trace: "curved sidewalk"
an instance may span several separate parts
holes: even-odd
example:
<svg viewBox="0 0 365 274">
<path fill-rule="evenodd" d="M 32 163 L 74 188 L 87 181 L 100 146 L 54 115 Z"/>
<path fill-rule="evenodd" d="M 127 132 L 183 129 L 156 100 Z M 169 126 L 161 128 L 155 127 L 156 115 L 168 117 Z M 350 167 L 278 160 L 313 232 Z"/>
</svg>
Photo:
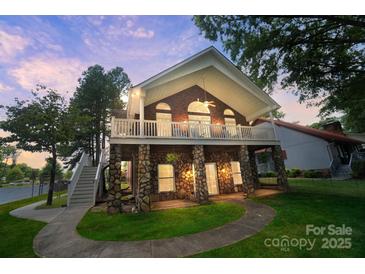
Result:
<svg viewBox="0 0 365 274">
<path fill-rule="evenodd" d="M 9 212 L 10 215 L 16 217 L 26 219 L 30 219 L 43 222 L 49 223 L 59 215 L 67 208 L 65 207 L 58 208 L 42 209 L 36 209 L 36 207 L 45 203 L 47 201 L 43 200 L 20 208 L 18 208 Z"/>
<path fill-rule="evenodd" d="M 76 230 L 77 225 L 88 210 L 88 207 L 79 207 L 67 208 L 63 213 L 59 215 L 40 231 L 33 241 L 33 247 L 36 253 L 42 257 L 130 257 L 134 258 L 139 257 L 181 257 L 190 256 L 202 252 L 230 245 L 253 235 L 263 229 L 275 217 L 275 212 L 271 207 L 248 200 L 241 200 L 233 199 L 229 201 L 241 203 L 245 208 L 246 212 L 240 219 L 217 228 L 202 232 L 184 236 L 157 240 L 129 241 L 124 242 L 120 241 L 97 241 L 84 238 L 79 235 Z"/>
</svg>

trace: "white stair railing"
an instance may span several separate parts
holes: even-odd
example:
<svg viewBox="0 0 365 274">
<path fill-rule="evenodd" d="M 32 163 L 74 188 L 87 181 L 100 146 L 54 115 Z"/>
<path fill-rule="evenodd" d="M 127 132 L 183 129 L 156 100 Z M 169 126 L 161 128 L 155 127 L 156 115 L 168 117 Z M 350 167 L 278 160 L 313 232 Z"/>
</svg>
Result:
<svg viewBox="0 0 365 274">
<path fill-rule="evenodd" d="M 93 184 L 94 184 L 93 201 L 93 205 L 95 205 L 96 197 L 98 191 L 98 187 L 100 186 L 99 191 L 102 191 L 101 187 L 102 187 L 101 183 L 100 183 L 102 179 L 102 172 L 105 162 L 105 155 L 106 157 L 105 149 L 104 149 L 101 151 L 99 163 L 98 164 L 96 173 Z"/>
</svg>

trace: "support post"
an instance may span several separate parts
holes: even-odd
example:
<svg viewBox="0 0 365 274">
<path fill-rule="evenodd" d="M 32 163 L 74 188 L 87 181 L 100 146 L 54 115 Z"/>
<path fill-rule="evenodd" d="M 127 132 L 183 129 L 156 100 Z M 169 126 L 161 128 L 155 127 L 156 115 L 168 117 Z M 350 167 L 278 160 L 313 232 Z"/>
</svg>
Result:
<svg viewBox="0 0 365 274">
<path fill-rule="evenodd" d="M 144 102 L 145 96 L 144 91 L 143 93 L 141 89 L 139 92 L 139 112 L 140 130 L 140 136 L 143 137 L 144 135 Z"/>
<path fill-rule="evenodd" d="M 246 145 L 241 145 L 239 151 L 239 158 L 240 166 L 243 182 L 243 189 L 247 196 L 249 196 L 254 193 L 255 188 L 254 187 L 254 182 L 250 162 L 248 146 Z"/>
<path fill-rule="evenodd" d="M 112 214 L 122 212 L 122 203 L 121 199 L 122 195 L 121 186 L 121 145 L 111 144 L 110 147 L 109 173 L 110 181 L 107 199 L 107 213 Z"/>
<path fill-rule="evenodd" d="M 144 144 L 140 145 L 139 144 L 138 153 L 138 189 L 136 199 L 136 207 L 139 212 L 146 212 L 150 211 L 151 207 L 150 203 L 151 185 L 151 176 L 150 171 L 151 167 L 150 158 L 150 145 Z"/>
<path fill-rule="evenodd" d="M 194 145 L 192 153 L 193 155 L 193 162 L 195 169 L 195 177 L 196 193 L 195 195 L 198 203 L 201 204 L 207 203 L 209 199 L 208 187 L 207 184 L 205 167 L 204 148 L 202 145 Z"/>
<path fill-rule="evenodd" d="M 288 191 L 289 188 L 288 183 L 286 171 L 284 161 L 282 154 L 281 146 L 279 145 L 277 145 L 272 147 L 272 155 L 275 167 L 277 174 L 277 183 L 284 191 Z"/>
</svg>

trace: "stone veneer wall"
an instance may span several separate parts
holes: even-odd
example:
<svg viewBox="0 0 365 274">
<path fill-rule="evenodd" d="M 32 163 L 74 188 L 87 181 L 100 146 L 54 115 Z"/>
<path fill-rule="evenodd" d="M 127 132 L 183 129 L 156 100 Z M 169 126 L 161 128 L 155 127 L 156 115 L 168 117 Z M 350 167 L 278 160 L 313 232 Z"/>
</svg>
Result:
<svg viewBox="0 0 365 274">
<path fill-rule="evenodd" d="M 285 165 L 282 153 L 281 146 L 279 145 L 277 145 L 272 147 L 272 155 L 275 167 L 275 169 L 277 172 L 277 184 L 284 190 L 288 190 L 288 184 L 287 175 L 285 167 Z"/>
<path fill-rule="evenodd" d="M 232 193 L 240 190 L 238 188 L 234 186 L 232 175 L 231 161 L 235 160 L 234 154 L 233 156 L 232 153 L 224 152 L 219 152 L 221 151 L 217 152 L 206 152 L 205 155 L 205 162 L 212 162 L 216 163 L 217 170 L 217 174 L 219 189 L 219 193 L 222 194 Z"/>
<path fill-rule="evenodd" d="M 253 179 L 254 187 L 255 189 L 259 189 L 260 188 L 260 184 L 258 176 L 258 170 L 257 168 L 255 151 L 253 149 L 249 149 L 249 158 L 252 175 Z"/>
<path fill-rule="evenodd" d="M 121 199 L 122 195 L 121 184 L 120 177 L 121 179 L 121 146 L 112 144 L 110 146 L 109 176 L 109 187 L 107 199 L 107 212 L 111 214 L 122 212 L 122 203 Z"/>
<path fill-rule="evenodd" d="M 151 206 L 150 206 L 151 182 L 151 177 L 150 170 L 151 172 L 150 157 L 150 145 L 139 145 L 138 150 L 138 167 L 137 171 L 138 187 L 136 199 L 136 206 L 138 211 L 143 212 L 150 211 Z"/>
<path fill-rule="evenodd" d="M 180 152 L 155 151 L 151 152 L 151 173 L 152 193 L 151 197 L 152 201 L 168 200 L 173 199 L 185 199 L 194 200 L 194 181 L 192 167 L 192 158 L 191 149 L 189 146 L 185 152 L 178 151 Z M 158 164 L 172 164 L 174 167 L 175 184 L 175 188 L 176 192 L 158 192 Z M 174 153 L 177 157 L 177 161 L 174 163 L 167 163 L 166 157 L 168 153 Z"/>
<path fill-rule="evenodd" d="M 239 149 L 239 159 L 242 177 L 243 177 L 243 188 L 247 195 L 253 194 L 255 189 L 254 187 L 254 183 L 250 161 L 248 146 L 246 145 L 241 145 Z"/>
<path fill-rule="evenodd" d="M 208 190 L 206 178 L 205 166 L 204 147 L 201 145 L 194 145 L 192 153 L 193 157 L 193 161 L 195 169 L 195 174 L 196 192 L 196 196 L 197 202 L 201 204 L 204 203 L 208 202 Z"/>
</svg>

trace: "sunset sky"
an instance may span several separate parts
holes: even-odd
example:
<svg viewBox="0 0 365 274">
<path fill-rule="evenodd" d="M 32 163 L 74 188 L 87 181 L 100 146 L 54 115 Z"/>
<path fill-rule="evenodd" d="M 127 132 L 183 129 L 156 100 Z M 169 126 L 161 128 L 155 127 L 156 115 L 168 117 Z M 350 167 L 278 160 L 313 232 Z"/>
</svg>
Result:
<svg viewBox="0 0 365 274">
<path fill-rule="evenodd" d="M 11 105 L 15 97 L 22 98 L 29 98 L 31 89 L 40 83 L 56 89 L 68 97 L 70 97 L 82 72 L 90 65 L 99 64 L 108 69 L 117 66 L 123 67 L 134 84 L 143 80 L 211 45 L 222 51 L 221 43 L 212 43 L 202 37 L 189 16 L 66 16 L 62 17 L 54 16 L 0 16 L 0 105 Z M 297 121 L 305 125 L 319 120 L 317 108 L 308 108 L 303 104 L 297 103 L 297 99 L 293 94 L 277 89 L 272 97 L 281 105 L 286 115 L 285 120 L 290 122 Z M 18 162 L 24 162 L 33 167 L 41 167 L 44 163 L 45 154 L 22 153 Z M 3 111 L 0 115 L 4 119 Z"/>
</svg>

